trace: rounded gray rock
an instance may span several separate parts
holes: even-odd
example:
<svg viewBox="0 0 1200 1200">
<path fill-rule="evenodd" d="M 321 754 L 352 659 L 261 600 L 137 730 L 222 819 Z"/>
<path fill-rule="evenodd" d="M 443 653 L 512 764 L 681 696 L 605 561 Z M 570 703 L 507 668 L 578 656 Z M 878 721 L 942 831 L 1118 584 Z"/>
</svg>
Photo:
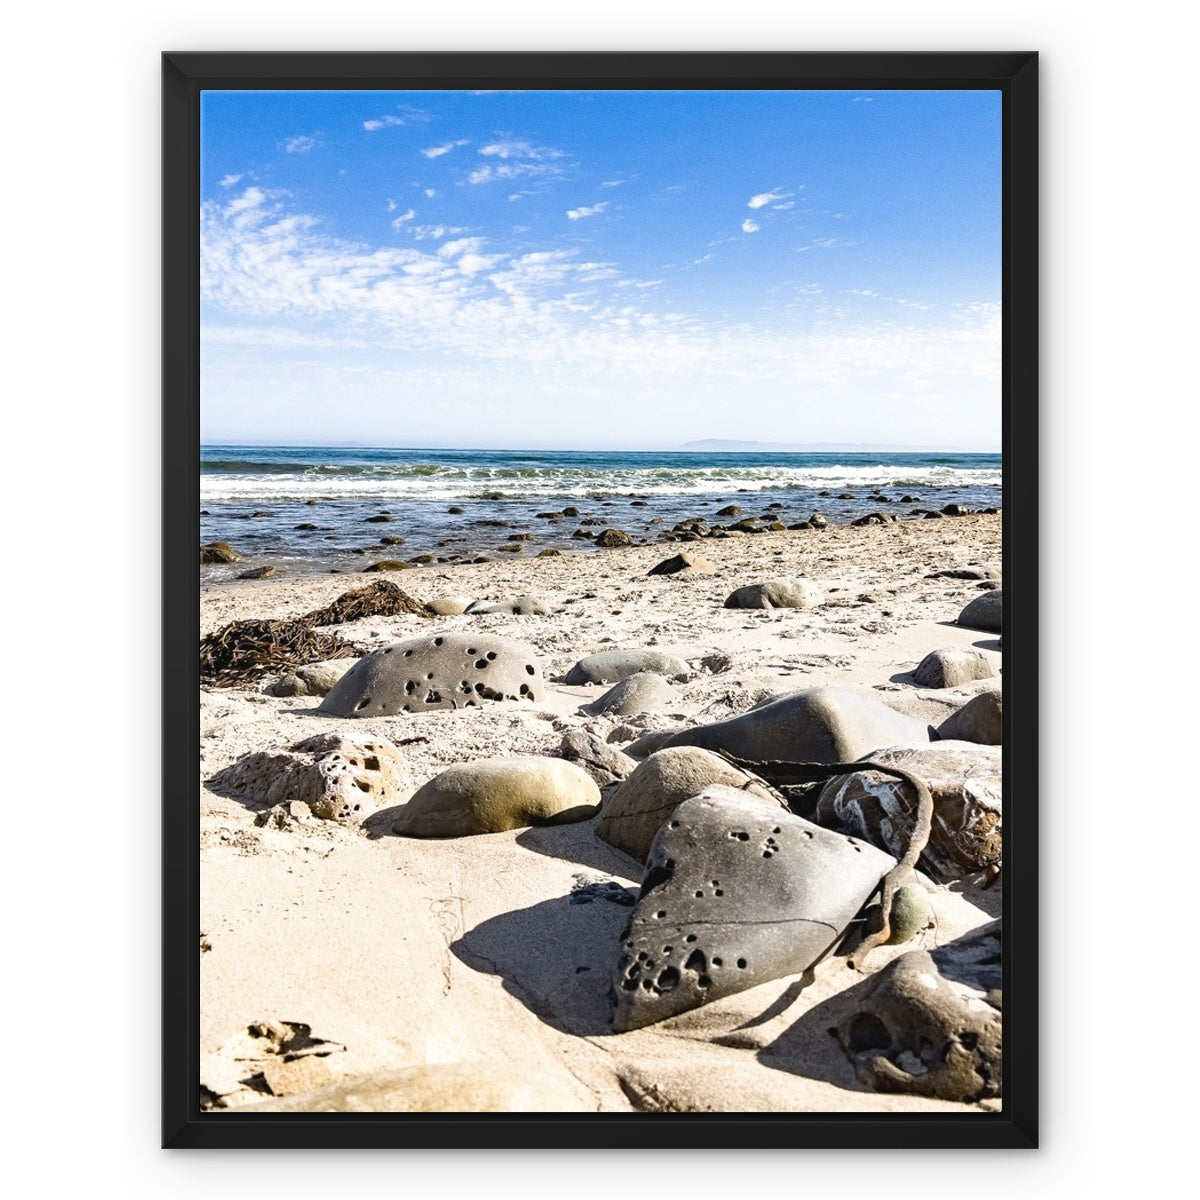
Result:
<svg viewBox="0 0 1200 1200">
<path fill-rule="evenodd" d="M 687 663 L 675 656 L 651 649 L 614 649 L 593 654 L 578 661 L 566 675 L 564 682 L 571 686 L 616 683 L 639 672 L 649 672 L 669 678 L 689 675 L 690 671 Z"/>
<path fill-rule="evenodd" d="M 661 675 L 643 671 L 627 677 L 616 684 L 597 700 L 585 707 L 585 711 L 592 715 L 608 714 L 614 716 L 626 716 L 644 712 L 661 711 L 676 699 L 676 693 Z"/>
<path fill-rule="evenodd" d="M 618 1033 L 637 1029 L 769 981 L 804 972 L 831 952 L 896 860 L 872 847 L 776 809 L 731 788 L 715 785 L 680 804 L 659 831 L 650 850 L 638 900 L 623 936 L 613 987 L 617 1000 L 613 1029 Z"/>
<path fill-rule="evenodd" d="M 268 694 L 279 697 L 300 696 L 325 696 L 355 663 L 355 659 L 342 659 L 303 665 L 283 675 L 267 689 Z"/>
<path fill-rule="evenodd" d="M 985 592 L 968 603 L 961 612 L 957 620 L 958 625 L 990 632 L 1002 632 L 1002 588 Z"/>
<path fill-rule="evenodd" d="M 523 595 L 514 599 L 494 602 L 476 601 L 465 608 L 464 612 L 469 615 L 496 613 L 518 615 L 549 615 L 551 611 L 544 601 L 535 596 Z"/>
<path fill-rule="evenodd" d="M 538 702 L 544 698 L 544 682 L 536 651 L 526 643 L 482 633 L 448 634 L 426 636 L 388 646 L 360 660 L 331 689 L 318 709 L 319 714 L 343 717 L 367 717 L 479 706 L 486 702 Z"/>
<path fill-rule="evenodd" d="M 583 768 L 563 759 L 527 756 L 462 763 L 446 769 L 415 792 L 393 824 L 393 833 L 414 837 L 454 837 L 505 831 L 529 826 L 567 823 L 591 818 L 600 806 L 599 786 Z"/>
<path fill-rule="evenodd" d="M 941 649 L 929 653 L 913 671 L 913 680 L 917 686 L 928 688 L 954 688 L 973 681 L 997 676 L 999 672 L 993 660 L 982 651 L 970 649 Z"/>
<path fill-rule="evenodd" d="M 830 763 L 851 762 L 881 747 L 924 745 L 930 743 L 929 725 L 899 713 L 873 697 L 842 687 L 823 687 L 796 692 L 732 718 L 672 734 L 662 746 L 694 745 L 713 750 L 724 750 L 737 757 L 753 761 L 774 760 Z"/>
<path fill-rule="evenodd" d="M 695 747 L 678 747 L 658 751 L 639 764 L 617 787 L 604 804 L 594 830 L 598 837 L 641 861 L 645 861 L 657 832 L 679 804 L 716 783 L 746 793 L 776 812 L 782 809 L 779 799 L 766 788 L 713 752 Z"/>
<path fill-rule="evenodd" d="M 736 589 L 723 603 L 726 608 L 764 609 L 779 608 L 811 609 L 824 603 L 824 595 L 820 587 L 811 580 L 801 577 L 788 578 L 784 577 L 770 580 Z"/>
<path fill-rule="evenodd" d="M 462 614 L 475 602 L 471 597 L 455 595 L 445 595 L 434 598 L 427 603 L 429 607 L 435 615 L 444 616 L 458 615 Z"/>
<path fill-rule="evenodd" d="M 994 746 L 1002 745 L 1003 736 L 1003 707 L 1002 692 L 999 687 L 979 693 L 971 699 L 938 726 L 938 733 L 940 738 Z"/>
</svg>

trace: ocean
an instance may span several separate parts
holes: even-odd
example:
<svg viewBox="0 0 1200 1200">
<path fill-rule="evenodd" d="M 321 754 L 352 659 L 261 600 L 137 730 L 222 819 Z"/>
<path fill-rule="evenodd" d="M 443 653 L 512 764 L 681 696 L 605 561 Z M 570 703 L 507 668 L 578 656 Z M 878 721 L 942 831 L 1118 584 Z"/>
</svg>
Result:
<svg viewBox="0 0 1200 1200">
<path fill-rule="evenodd" d="M 201 582 L 231 579 L 257 567 L 273 566 L 278 574 L 352 573 L 384 558 L 430 566 L 506 555 L 519 546 L 521 558 L 552 548 L 566 553 L 595 551 L 594 541 L 574 536 L 580 529 L 592 536 L 611 526 L 627 533 L 637 542 L 655 542 L 677 523 L 698 516 L 714 526 L 757 515 L 792 525 L 819 511 L 832 526 L 878 511 L 910 520 L 954 502 L 973 510 L 1002 507 L 1000 454 L 865 452 L 675 452 L 452 450 L 211 445 L 202 447 L 200 467 L 200 543 L 227 541 L 246 561 L 201 566 Z M 718 517 L 717 510 L 735 503 L 742 513 Z M 561 515 L 573 506 L 579 515 Z"/>
</svg>

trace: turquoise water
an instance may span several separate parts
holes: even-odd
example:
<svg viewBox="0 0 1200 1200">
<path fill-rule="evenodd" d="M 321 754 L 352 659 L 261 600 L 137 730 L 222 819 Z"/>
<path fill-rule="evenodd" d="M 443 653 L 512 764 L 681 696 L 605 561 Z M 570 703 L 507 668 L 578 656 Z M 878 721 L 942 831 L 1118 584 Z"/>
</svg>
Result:
<svg viewBox="0 0 1200 1200">
<path fill-rule="evenodd" d="M 549 546 L 569 551 L 591 550 L 592 543 L 570 537 L 587 519 L 621 528 L 639 541 L 656 541 L 659 532 L 688 517 L 701 516 L 716 524 L 715 509 L 736 502 L 747 515 L 769 515 L 788 524 L 820 511 L 833 524 L 843 524 L 872 511 L 885 510 L 902 519 L 955 501 L 973 509 L 1001 507 L 1001 458 L 1000 454 L 898 453 L 523 451 L 204 446 L 200 455 L 200 543 L 225 539 L 250 561 L 232 567 L 202 567 L 202 579 L 229 578 L 253 566 L 274 565 L 282 573 L 356 571 L 379 557 L 410 559 L 426 553 L 447 561 L 468 561 L 525 532 L 535 535 L 524 547 L 525 557 Z M 572 505 L 580 509 L 579 517 L 553 521 L 543 515 Z M 404 537 L 404 542 L 382 546 L 382 537 Z M 380 514 L 394 518 L 386 523 L 367 520 Z"/>
</svg>

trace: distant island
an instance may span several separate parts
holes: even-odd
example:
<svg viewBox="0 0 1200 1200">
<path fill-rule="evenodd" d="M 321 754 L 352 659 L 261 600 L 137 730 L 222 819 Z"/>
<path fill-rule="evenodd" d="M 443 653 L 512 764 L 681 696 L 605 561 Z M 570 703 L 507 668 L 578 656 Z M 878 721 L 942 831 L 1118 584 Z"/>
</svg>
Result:
<svg viewBox="0 0 1200 1200">
<path fill-rule="evenodd" d="M 858 453 L 995 453 L 999 451 L 977 451 L 941 445 L 887 445 L 871 443 L 772 443 L 743 440 L 713 439 L 704 439 L 686 443 L 678 448 L 680 452 L 765 452 L 812 453 L 832 452 L 841 453 L 853 452 Z"/>
</svg>

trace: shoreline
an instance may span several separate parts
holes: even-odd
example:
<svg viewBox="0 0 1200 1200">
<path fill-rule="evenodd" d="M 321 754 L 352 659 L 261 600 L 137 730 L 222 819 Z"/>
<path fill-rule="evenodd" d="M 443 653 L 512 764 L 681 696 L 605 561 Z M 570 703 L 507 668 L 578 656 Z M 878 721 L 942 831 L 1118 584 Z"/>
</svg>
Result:
<svg viewBox="0 0 1200 1200">
<path fill-rule="evenodd" d="M 395 836 L 390 827 L 406 796 L 454 763 L 526 755 L 557 757 L 566 733 L 590 732 L 620 750 L 644 737 L 742 713 L 766 699 L 817 686 L 843 685 L 936 725 L 978 688 L 920 689 L 904 676 L 932 649 L 975 649 L 1002 664 L 996 636 L 954 624 L 958 612 L 981 591 L 977 581 L 936 575 L 971 565 L 1000 565 L 1001 516 L 972 516 L 631 546 L 585 554 L 434 566 L 383 575 L 317 575 L 206 584 L 200 588 L 201 635 L 235 620 L 295 618 L 373 580 L 390 579 L 421 602 L 449 593 L 491 602 L 536 594 L 550 613 L 372 617 L 330 628 L 366 651 L 429 633 L 479 632 L 522 641 L 538 652 L 546 693 L 538 702 L 358 719 L 317 716 L 318 697 L 269 697 L 259 687 L 201 688 L 201 781 L 253 752 L 282 748 L 323 730 L 386 738 L 401 749 L 411 783 L 404 798 L 352 829 L 329 820 L 256 824 L 257 807 L 201 787 L 202 932 L 201 983 L 202 1063 L 215 1080 L 247 1026 L 267 1020 L 301 1022 L 337 1049 L 303 1083 L 457 1066 L 477 1078 L 502 1078 L 514 1060 L 524 1063 L 574 1111 L 677 1111 L 980 1112 L 994 1107 L 866 1091 L 825 1027 L 859 982 L 839 959 L 826 960 L 806 984 L 792 977 L 771 981 L 646 1029 L 613 1035 L 605 1006 L 618 935 L 630 911 L 618 904 L 576 902 L 604 887 L 636 892 L 642 864 L 594 835 L 594 821 L 434 840 Z M 573 663 L 600 650 L 638 647 L 679 656 L 690 668 L 660 711 L 619 718 L 582 711 L 607 689 L 564 682 Z M 968 877 L 933 894 L 940 944 L 999 916 L 1000 890 Z M 814 609 L 726 609 L 723 600 L 739 587 L 772 577 L 800 575 L 820 583 L 826 602 Z M 650 568 L 682 550 L 703 554 L 716 568 L 711 575 L 653 576 Z M 310 1087 L 275 1097 L 236 1087 L 228 1105 L 279 1111 L 317 1093 Z M 875 970 L 913 947 L 880 947 Z"/>
</svg>

